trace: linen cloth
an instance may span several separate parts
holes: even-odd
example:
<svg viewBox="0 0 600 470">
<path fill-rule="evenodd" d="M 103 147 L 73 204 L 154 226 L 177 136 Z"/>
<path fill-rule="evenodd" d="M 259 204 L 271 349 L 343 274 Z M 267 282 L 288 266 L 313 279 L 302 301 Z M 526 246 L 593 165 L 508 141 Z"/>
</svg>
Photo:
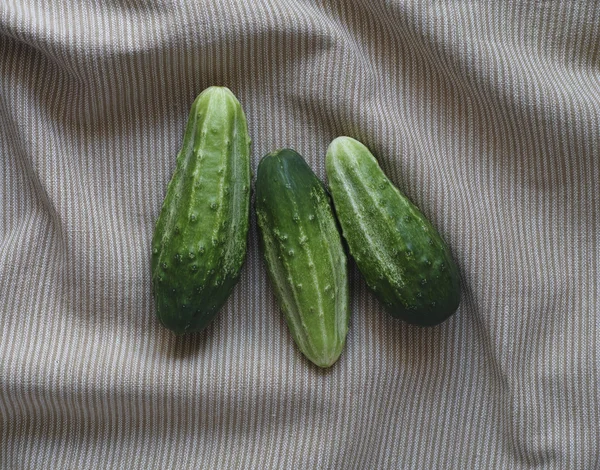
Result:
<svg viewBox="0 0 600 470">
<path fill-rule="evenodd" d="M 1 0 L 0 19 L 0 469 L 600 469 L 599 222 L 600 200 L 600 10 L 596 1 L 481 1 L 133 0 Z M 410 326 L 388 316 L 350 263 L 352 320 L 346 347 L 338 363 L 325 372 L 311 365 L 296 349 L 270 287 L 258 248 L 254 217 L 250 229 L 247 260 L 240 281 L 215 322 L 205 332 L 178 338 L 160 326 L 155 316 L 150 281 L 150 242 L 193 99 L 209 85 L 227 85 L 242 102 L 250 126 L 253 171 L 262 155 L 281 147 L 296 148 L 323 180 L 326 145 L 340 134 L 357 138 L 371 149 L 390 178 L 429 217 L 450 246 L 461 272 L 462 303 L 456 316 L 431 329 Z"/>
</svg>

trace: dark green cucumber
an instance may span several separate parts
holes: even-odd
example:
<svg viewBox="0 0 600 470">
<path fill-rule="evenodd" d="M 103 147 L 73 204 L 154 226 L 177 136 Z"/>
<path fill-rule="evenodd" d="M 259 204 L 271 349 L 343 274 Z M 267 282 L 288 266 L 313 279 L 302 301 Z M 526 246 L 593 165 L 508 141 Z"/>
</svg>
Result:
<svg viewBox="0 0 600 470">
<path fill-rule="evenodd" d="M 157 315 L 163 325 L 178 334 L 203 330 L 215 316 L 237 282 L 246 254 L 249 219 L 250 181 L 249 149 L 250 143 L 245 115 L 239 102 L 230 90 L 224 87 L 209 87 L 197 97 L 192 106 L 181 150 L 178 155 L 174 174 L 168 185 L 166 197 L 156 224 L 152 244 L 152 279 Z"/>
<path fill-rule="evenodd" d="M 392 316 L 400 318 L 410 323 L 423 326 L 431 326 L 443 322 L 457 310 L 460 300 L 459 275 L 457 267 L 447 246 L 437 231 L 419 210 L 388 179 L 367 147 L 351 137 L 337 137 L 327 149 L 326 168 L 330 189 L 336 212 L 351 254 L 368 285 L 385 305 Z"/>
<path fill-rule="evenodd" d="M 256 184 L 256 211 L 262 250 L 269 275 L 292 336 L 302 353 L 317 366 L 329 367 L 339 358 L 345 343 L 349 320 L 349 289 L 346 257 L 329 198 L 323 185 L 300 155 L 291 149 L 283 149 L 267 155 L 259 162 Z"/>
</svg>

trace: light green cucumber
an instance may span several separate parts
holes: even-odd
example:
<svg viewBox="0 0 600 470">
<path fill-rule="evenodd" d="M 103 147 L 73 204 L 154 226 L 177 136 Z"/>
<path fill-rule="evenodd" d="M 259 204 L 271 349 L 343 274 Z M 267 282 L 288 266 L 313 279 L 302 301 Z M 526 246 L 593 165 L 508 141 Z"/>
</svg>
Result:
<svg viewBox="0 0 600 470">
<path fill-rule="evenodd" d="M 347 335 L 349 319 L 349 290 L 346 257 L 329 198 L 321 182 L 298 153 L 290 149 L 283 149 L 267 155 L 259 162 L 256 184 L 256 212 L 262 250 L 269 275 L 292 336 L 302 353 L 317 366 L 329 367 L 338 359 L 343 349 Z"/>
<path fill-rule="evenodd" d="M 224 87 L 213 86 L 206 89 L 197 97 L 192 106 L 181 150 L 177 157 L 175 172 L 168 185 L 166 197 L 156 224 L 152 242 L 152 280 L 157 316 L 163 325 L 177 334 L 202 330 L 210 323 L 226 300 L 237 281 L 246 255 L 250 193 L 250 142 L 245 115 L 239 102 L 230 90 Z"/>
<path fill-rule="evenodd" d="M 408 200 L 389 180 L 368 148 L 356 140 L 349 137 L 337 137 L 329 146 L 326 157 L 326 168 L 329 185 L 336 212 L 351 254 L 368 285 L 385 305 L 391 315 L 416 325 L 431 326 L 443 322 L 457 310 L 460 300 L 459 275 L 457 267 L 447 246 L 437 231 L 413 203 Z"/>
</svg>

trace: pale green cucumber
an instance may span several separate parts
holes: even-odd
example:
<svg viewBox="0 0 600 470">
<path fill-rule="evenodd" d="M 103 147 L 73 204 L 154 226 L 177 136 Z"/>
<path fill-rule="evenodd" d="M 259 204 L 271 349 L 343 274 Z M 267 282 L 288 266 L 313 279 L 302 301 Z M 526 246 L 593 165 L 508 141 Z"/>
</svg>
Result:
<svg viewBox="0 0 600 470">
<path fill-rule="evenodd" d="M 368 285 L 375 293 L 393 316 L 414 324 L 425 326 L 435 325 L 445 320 L 457 310 L 460 300 L 459 275 L 457 267 L 446 244 L 437 231 L 413 203 L 408 200 L 389 180 L 368 148 L 356 140 L 349 137 L 337 137 L 329 146 L 326 157 L 326 168 L 329 185 L 336 212 L 351 254 Z"/>
</svg>

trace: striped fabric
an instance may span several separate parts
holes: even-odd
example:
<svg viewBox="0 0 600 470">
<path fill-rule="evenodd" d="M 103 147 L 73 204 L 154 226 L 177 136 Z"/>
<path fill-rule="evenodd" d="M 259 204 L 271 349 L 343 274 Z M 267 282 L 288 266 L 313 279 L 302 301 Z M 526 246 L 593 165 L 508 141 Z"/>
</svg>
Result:
<svg viewBox="0 0 600 470">
<path fill-rule="evenodd" d="M 0 9 L 0 469 L 527 469 L 600 470 L 600 8 L 595 0 L 549 1 L 285 0 L 1 0 Z M 350 263 L 352 320 L 346 348 L 339 362 L 327 372 L 315 368 L 297 351 L 274 299 L 258 249 L 255 223 L 252 219 L 248 258 L 240 281 L 217 320 L 203 333 L 177 338 L 160 326 L 155 316 L 150 283 L 150 241 L 193 98 L 210 84 L 229 86 L 245 108 L 253 141 L 252 166 L 266 153 L 279 147 L 295 147 L 323 179 L 325 148 L 335 136 L 348 135 L 363 141 L 378 157 L 386 173 L 430 218 L 450 245 L 461 271 L 463 300 L 457 315 L 438 327 L 423 330 L 389 318 Z"/>
</svg>

